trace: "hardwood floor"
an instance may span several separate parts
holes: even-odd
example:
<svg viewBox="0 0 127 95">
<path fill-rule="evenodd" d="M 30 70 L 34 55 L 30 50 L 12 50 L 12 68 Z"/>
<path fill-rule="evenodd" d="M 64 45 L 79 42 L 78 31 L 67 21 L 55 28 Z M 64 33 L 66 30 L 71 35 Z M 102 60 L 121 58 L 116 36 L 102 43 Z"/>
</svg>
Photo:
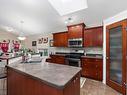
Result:
<svg viewBox="0 0 127 95">
<path fill-rule="evenodd" d="M 0 95 L 6 95 L 6 79 L 0 79 Z"/>
<path fill-rule="evenodd" d="M 81 87 L 81 94 L 79 95 L 122 95 L 108 86 L 104 84 L 101 82 L 89 79 L 86 79 L 86 81 L 83 87 L 82 89 Z"/>
<path fill-rule="evenodd" d="M 121 95 L 121 94 L 109 87 L 101 82 L 89 79 L 86 79 L 86 81 L 84 85 L 81 89 L 81 94 L 79 95 Z M 3 91 L 2 87 L 0 87 L 0 95 L 6 95 L 6 89 Z M 4 81 L 0 81 L 0 86 L 2 86 L 3 82 Z"/>
</svg>

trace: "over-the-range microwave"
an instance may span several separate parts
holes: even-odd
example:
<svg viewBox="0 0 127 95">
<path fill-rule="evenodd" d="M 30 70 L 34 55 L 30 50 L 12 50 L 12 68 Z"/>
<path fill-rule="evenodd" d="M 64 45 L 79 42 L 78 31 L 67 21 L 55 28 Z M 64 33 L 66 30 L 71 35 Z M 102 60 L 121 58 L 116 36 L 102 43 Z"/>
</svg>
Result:
<svg viewBox="0 0 127 95">
<path fill-rule="evenodd" d="M 83 46 L 83 39 L 81 38 L 77 38 L 73 39 L 68 39 L 68 47 L 77 48 L 79 48 Z"/>
</svg>

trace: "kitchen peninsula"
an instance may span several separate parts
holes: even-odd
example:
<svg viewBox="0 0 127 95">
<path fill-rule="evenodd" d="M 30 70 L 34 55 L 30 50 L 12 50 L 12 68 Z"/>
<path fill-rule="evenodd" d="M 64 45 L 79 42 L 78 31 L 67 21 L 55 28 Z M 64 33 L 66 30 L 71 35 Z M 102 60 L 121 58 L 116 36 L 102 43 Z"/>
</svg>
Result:
<svg viewBox="0 0 127 95">
<path fill-rule="evenodd" d="M 16 62 L 16 64 L 11 64 L 7 66 L 7 70 L 8 76 L 7 81 L 8 85 L 7 88 L 8 90 L 7 95 L 80 95 L 80 74 L 81 68 L 77 67 L 75 67 L 64 65 L 54 64 L 46 62 L 44 63 L 20 63 Z"/>
</svg>

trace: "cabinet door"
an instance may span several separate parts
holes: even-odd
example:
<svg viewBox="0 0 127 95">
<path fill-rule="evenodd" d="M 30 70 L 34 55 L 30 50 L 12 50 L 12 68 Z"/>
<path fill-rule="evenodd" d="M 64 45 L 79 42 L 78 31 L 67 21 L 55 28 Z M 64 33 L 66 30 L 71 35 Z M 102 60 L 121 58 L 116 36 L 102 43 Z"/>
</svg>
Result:
<svg viewBox="0 0 127 95">
<path fill-rule="evenodd" d="M 67 33 L 68 32 L 64 32 L 60 33 L 54 33 L 53 36 L 54 43 L 53 44 L 54 47 L 67 47 L 68 40 Z"/>
<path fill-rule="evenodd" d="M 124 94 L 122 95 L 127 95 L 125 94 L 126 92 L 126 88 L 125 84 L 126 80 L 126 68 L 125 70 L 126 66 L 126 28 L 125 30 L 126 26 L 126 20 L 122 21 L 121 21 L 108 26 L 107 27 L 107 45 L 106 43 L 107 47 L 107 76 L 106 74 L 107 80 L 107 84 L 118 91 L 122 93 Z"/>
<path fill-rule="evenodd" d="M 61 64 L 65 64 L 65 57 L 64 56 L 56 55 L 50 55 L 51 59 L 51 62 L 54 63 Z"/>
<path fill-rule="evenodd" d="M 85 30 L 84 33 L 84 47 L 91 47 L 93 44 L 93 39 L 92 41 L 93 37 L 92 30 Z"/>
<path fill-rule="evenodd" d="M 84 26 L 86 25 L 82 24 L 77 24 L 79 25 L 74 25 L 68 26 L 68 38 L 71 39 L 78 38 L 82 38 L 83 36 Z"/>
<path fill-rule="evenodd" d="M 94 28 L 89 28 L 84 30 L 84 47 L 98 47 L 99 45 L 99 47 L 103 45 L 103 34 L 102 27 L 92 27 Z"/>
<path fill-rule="evenodd" d="M 98 28 L 93 29 L 93 33 L 91 34 L 95 35 L 93 37 L 93 46 L 103 46 L 103 31 L 102 27 L 98 27 Z"/>
<path fill-rule="evenodd" d="M 75 76 L 74 77 L 70 82 L 67 82 L 69 83 L 65 86 L 64 93 L 63 95 L 80 95 L 80 73 L 79 73 Z"/>
<path fill-rule="evenodd" d="M 65 57 L 63 56 L 56 56 L 55 61 L 56 63 L 61 64 L 65 64 Z"/>
<path fill-rule="evenodd" d="M 78 74 L 75 79 L 74 84 L 74 92 L 76 92 L 72 95 L 80 95 L 80 74 Z"/>
<path fill-rule="evenodd" d="M 82 68 L 82 76 L 83 76 L 97 80 L 102 81 L 102 80 L 103 72 L 102 74 L 103 70 L 103 66 L 102 63 L 103 65 L 103 60 L 102 59 L 90 58 L 82 58 L 81 66 Z"/>
<path fill-rule="evenodd" d="M 60 39 L 59 37 L 60 42 L 60 46 L 63 47 L 67 47 L 68 45 L 68 33 L 66 32 L 64 32 L 60 34 Z"/>
<path fill-rule="evenodd" d="M 59 35 L 60 34 L 53 34 L 53 42 L 54 40 L 53 45 L 55 47 L 59 47 L 60 46 Z"/>
</svg>

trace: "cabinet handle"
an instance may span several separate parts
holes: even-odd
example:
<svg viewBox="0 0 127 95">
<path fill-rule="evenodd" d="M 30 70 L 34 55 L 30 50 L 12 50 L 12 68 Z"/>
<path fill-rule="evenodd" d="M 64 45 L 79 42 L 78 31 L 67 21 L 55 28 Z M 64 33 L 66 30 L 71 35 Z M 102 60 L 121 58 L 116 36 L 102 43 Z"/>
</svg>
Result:
<svg viewBox="0 0 127 95">
<path fill-rule="evenodd" d="M 78 80 L 78 77 L 76 77 L 76 80 Z"/>
<path fill-rule="evenodd" d="M 74 82 L 75 84 L 75 79 Z"/>
<path fill-rule="evenodd" d="M 106 59 L 109 59 L 109 57 L 106 57 Z"/>
<path fill-rule="evenodd" d="M 127 88 L 127 83 L 124 82 L 124 84 Z"/>
</svg>

